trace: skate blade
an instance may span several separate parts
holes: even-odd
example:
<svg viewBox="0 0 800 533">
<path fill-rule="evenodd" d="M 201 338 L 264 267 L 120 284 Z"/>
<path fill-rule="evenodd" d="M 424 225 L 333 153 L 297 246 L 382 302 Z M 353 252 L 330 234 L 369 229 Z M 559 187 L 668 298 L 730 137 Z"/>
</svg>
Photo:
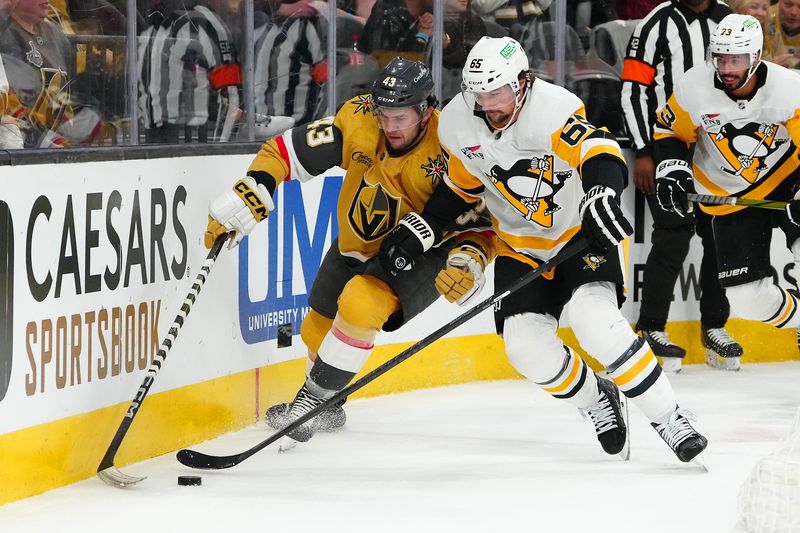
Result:
<svg viewBox="0 0 800 533">
<path fill-rule="evenodd" d="M 628 461 L 630 458 L 630 432 L 631 430 L 629 422 L 628 409 L 628 404 L 627 399 L 620 391 L 619 398 L 620 396 L 621 409 L 624 415 L 624 420 L 626 427 L 626 439 L 624 447 L 618 455 L 624 461 Z"/>
<path fill-rule="evenodd" d="M 741 368 L 740 358 L 736 357 L 726 358 L 718 356 L 714 351 L 707 350 L 705 355 L 706 363 L 709 366 L 716 369 L 728 371 L 739 371 Z"/>
<path fill-rule="evenodd" d="M 690 463 L 693 464 L 699 468 L 706 473 L 709 473 L 709 469 L 705 463 L 704 459 L 698 456 L 691 460 Z"/>
<path fill-rule="evenodd" d="M 281 440 L 279 444 L 278 451 L 279 453 L 283 453 L 288 451 L 296 447 L 299 442 L 288 436 L 284 436 Z"/>
</svg>

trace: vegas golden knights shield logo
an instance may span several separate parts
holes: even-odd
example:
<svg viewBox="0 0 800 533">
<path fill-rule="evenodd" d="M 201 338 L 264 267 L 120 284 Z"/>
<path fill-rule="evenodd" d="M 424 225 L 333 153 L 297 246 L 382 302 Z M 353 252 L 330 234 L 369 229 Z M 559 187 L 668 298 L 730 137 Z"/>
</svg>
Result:
<svg viewBox="0 0 800 533">
<path fill-rule="evenodd" d="M 749 123 L 740 128 L 735 128 L 730 124 L 726 124 L 716 133 L 709 132 L 708 135 L 716 148 L 731 167 L 722 169 L 727 173 L 741 177 L 749 183 L 754 183 L 763 177 L 773 163 L 767 164 L 766 159 L 789 139 L 775 139 L 779 129 L 777 124 L 757 123 Z"/>
<path fill-rule="evenodd" d="M 533 221 L 544 227 L 553 227 L 553 214 L 562 208 L 554 200 L 555 194 L 563 187 L 566 180 L 572 175 L 572 171 L 553 171 L 553 155 L 548 155 L 544 157 L 520 160 L 516 162 L 508 169 L 504 169 L 498 165 L 493 166 L 488 177 L 501 193 L 520 213 L 527 220 Z"/>
<path fill-rule="evenodd" d="M 357 235 L 365 241 L 372 241 L 378 239 L 387 233 L 396 225 L 398 216 L 399 199 L 390 195 L 381 183 L 369 185 L 363 176 L 358 190 L 355 195 L 348 213 L 348 219 L 351 226 Z"/>
</svg>

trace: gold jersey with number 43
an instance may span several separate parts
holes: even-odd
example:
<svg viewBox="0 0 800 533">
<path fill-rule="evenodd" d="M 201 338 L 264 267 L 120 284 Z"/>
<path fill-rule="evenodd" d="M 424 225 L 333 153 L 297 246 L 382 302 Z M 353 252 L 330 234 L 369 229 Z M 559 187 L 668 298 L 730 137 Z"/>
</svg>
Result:
<svg viewBox="0 0 800 533">
<path fill-rule="evenodd" d="M 421 212 L 428 198 L 448 173 L 448 162 L 437 135 L 439 112 L 434 110 L 423 138 L 410 150 L 401 154 L 392 154 L 387 150 L 385 138 L 371 110 L 369 96 L 362 94 L 345 103 L 337 114 L 288 131 L 264 144 L 248 170 L 248 174 L 272 190 L 283 180 L 296 179 L 304 182 L 337 165 L 346 171 L 338 202 L 339 248 L 342 254 L 363 261 L 375 256 L 385 235 L 410 211 Z M 475 221 L 478 217 L 460 217 L 466 223 Z"/>
</svg>

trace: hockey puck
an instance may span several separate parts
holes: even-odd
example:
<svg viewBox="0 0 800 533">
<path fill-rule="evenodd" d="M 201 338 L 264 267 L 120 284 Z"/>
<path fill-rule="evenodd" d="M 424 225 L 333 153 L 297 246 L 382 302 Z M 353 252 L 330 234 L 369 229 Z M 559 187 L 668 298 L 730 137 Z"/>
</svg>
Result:
<svg viewBox="0 0 800 533">
<path fill-rule="evenodd" d="M 178 485 L 183 486 L 198 486 L 202 485 L 202 480 L 200 476 L 178 476 Z"/>
</svg>

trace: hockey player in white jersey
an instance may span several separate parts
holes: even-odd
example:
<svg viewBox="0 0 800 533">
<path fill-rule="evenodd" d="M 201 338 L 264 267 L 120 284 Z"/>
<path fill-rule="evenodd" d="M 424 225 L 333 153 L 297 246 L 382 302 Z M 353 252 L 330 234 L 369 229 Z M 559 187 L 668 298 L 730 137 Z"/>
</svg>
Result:
<svg viewBox="0 0 800 533">
<path fill-rule="evenodd" d="M 662 207 L 684 216 L 691 216 L 691 205 L 686 202 L 685 192 L 723 196 L 790 201 L 785 212 L 744 208 L 740 206 L 698 205 L 700 209 L 712 215 L 720 282 L 725 289 L 733 311 L 741 317 L 764 322 L 780 328 L 797 328 L 800 324 L 797 293 L 774 284 L 769 255 L 773 227 L 781 227 L 798 265 L 800 261 L 800 200 L 792 200 L 800 174 L 798 151 L 800 144 L 800 78 L 795 72 L 761 59 L 763 35 L 759 22 L 751 16 L 732 14 L 724 18 L 711 35 L 708 63 L 691 68 L 675 87 L 674 93 L 658 113 L 654 137 L 654 147 L 657 164 L 656 180 L 657 196 Z M 738 358 L 707 354 L 709 364 L 736 371 L 741 366 Z"/>
<path fill-rule="evenodd" d="M 609 455 L 624 451 L 627 430 L 618 390 L 638 406 L 681 461 L 690 461 L 705 449 L 708 441 L 690 425 L 691 413 L 678 408 L 672 388 L 647 343 L 633 332 L 620 310 L 623 282 L 622 241 L 633 231 L 618 205 L 618 195 L 627 183 L 627 167 L 613 135 L 587 122 L 583 102 L 571 92 L 533 77 L 524 51 L 514 39 L 484 37 L 472 48 L 463 70 L 462 97 L 455 97 L 443 110 L 438 134 L 449 156 L 449 187 L 434 192 L 421 213 L 407 215 L 407 222 L 397 227 L 382 244 L 382 257 L 388 268 L 403 276 L 402 267 L 436 242 L 423 236 L 427 232 L 440 236 L 440 228 L 482 197 L 492 217 L 493 227 L 499 239 L 494 274 L 495 290 L 503 290 L 580 235 L 589 236 L 594 246 L 582 256 L 570 258 L 549 273 L 504 298 L 495 310 L 496 329 L 505 342 L 507 356 L 518 371 L 555 397 L 569 401 L 592 419 L 599 442 Z M 582 347 L 606 367 L 608 379 L 598 377 L 571 347 L 565 346 L 557 335 L 558 319 L 569 301 L 571 326 Z"/>
</svg>

